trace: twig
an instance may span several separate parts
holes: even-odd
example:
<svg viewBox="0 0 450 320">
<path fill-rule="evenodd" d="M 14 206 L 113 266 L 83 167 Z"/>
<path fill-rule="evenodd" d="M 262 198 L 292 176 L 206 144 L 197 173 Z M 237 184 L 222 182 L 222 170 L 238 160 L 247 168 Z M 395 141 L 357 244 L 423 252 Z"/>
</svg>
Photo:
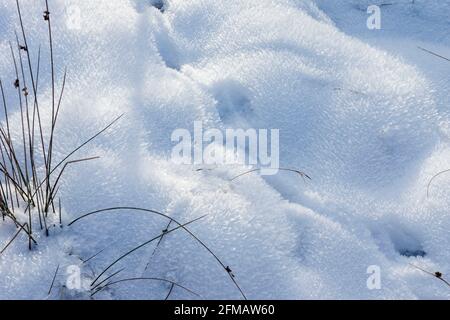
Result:
<svg viewBox="0 0 450 320">
<path fill-rule="evenodd" d="M 51 285 L 48 292 L 48 295 L 50 295 L 54 285 L 57 275 L 57 274 L 59 270 L 60 266 L 58 263 L 58 265 L 55 272 L 52 280 Z"/>
<path fill-rule="evenodd" d="M 418 49 L 419 49 L 430 54 L 445 60 L 448 61 L 450 61 L 450 59 L 434 52 L 426 49 L 419 46 Z"/>
<path fill-rule="evenodd" d="M 169 291 L 164 300 L 167 301 L 169 298 L 171 294 L 172 293 L 175 286 L 176 285 L 172 283 Z"/>
<path fill-rule="evenodd" d="M 19 229 L 14 236 L 6 245 L 0 252 L 0 255 L 2 255 L 6 250 L 14 241 L 19 235 L 22 230 L 20 227 Z"/>
<path fill-rule="evenodd" d="M 149 244 L 157 240 L 164 235 L 172 233 L 181 228 L 185 229 L 186 226 L 195 222 L 205 217 L 206 215 L 174 228 L 158 236 L 151 239 L 136 247 L 122 255 L 104 269 L 94 280 L 91 284 L 92 287 L 99 279 L 105 273 L 116 264 L 126 257 L 132 253 Z"/>
<path fill-rule="evenodd" d="M 109 283 L 103 287 L 99 290 L 95 292 L 92 296 L 103 290 L 108 287 L 113 285 L 125 282 L 136 281 L 140 281 L 144 280 L 151 281 L 157 281 L 162 282 L 169 283 L 186 291 L 200 298 L 201 298 L 201 296 L 190 289 L 177 283 L 173 281 L 161 278 L 157 278 L 153 277 L 152 278 L 148 278 L 142 277 L 144 278 L 136 278 L 124 279 Z"/>
<path fill-rule="evenodd" d="M 144 273 L 147 270 L 150 264 L 150 260 L 154 257 L 156 253 L 164 238 L 164 236 L 160 238 L 152 253 L 146 266 L 144 270 Z M 168 225 L 166 227 L 163 231 L 163 233 L 166 232 L 170 228 L 172 221 L 169 221 Z"/>
</svg>

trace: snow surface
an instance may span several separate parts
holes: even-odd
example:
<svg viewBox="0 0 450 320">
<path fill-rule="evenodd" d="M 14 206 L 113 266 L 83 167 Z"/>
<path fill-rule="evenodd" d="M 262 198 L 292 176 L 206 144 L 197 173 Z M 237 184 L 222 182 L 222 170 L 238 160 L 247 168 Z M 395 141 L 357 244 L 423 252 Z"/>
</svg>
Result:
<svg viewBox="0 0 450 320">
<path fill-rule="evenodd" d="M 442 176 L 434 181 L 429 199 L 426 191 L 429 180 L 438 172 L 450 168 L 450 98 L 450 63 L 419 50 L 418 45 L 450 57 L 450 1 L 391 0 L 392 5 L 382 7 L 382 30 L 371 31 L 366 28 L 367 6 L 384 2 L 373 0 L 275 0 L 176 0 L 158 1 L 130 0 L 63 0 L 51 2 L 59 82 L 65 65 L 68 69 L 68 84 L 57 130 L 56 153 L 60 157 L 123 112 L 126 116 L 110 130 L 83 150 L 78 156 L 101 155 L 101 159 L 74 167 L 66 173 L 61 191 L 66 222 L 92 210 L 113 206 L 137 206 L 163 211 L 183 223 L 208 213 L 206 218 L 188 227 L 233 270 L 237 281 L 249 299 L 450 299 L 450 290 L 442 283 L 409 265 L 450 274 L 450 176 Z M 90 294 L 63 289 L 69 265 L 80 265 L 84 278 L 92 280 L 102 269 L 129 249 L 161 233 L 168 221 L 149 214 L 134 212 L 110 212 L 51 233 L 51 238 L 39 237 L 39 247 L 28 253 L 24 237 L 0 257 L 0 299 L 87 299 Z M 192 129 L 196 119 L 211 128 L 280 128 L 281 166 L 299 168 L 314 178 L 308 183 L 285 171 L 274 177 L 246 176 L 230 184 L 229 180 L 245 168 L 221 168 L 198 172 L 194 166 L 175 166 L 169 159 L 173 145 L 169 137 L 176 128 Z M 125 267 L 117 279 L 143 276 L 171 279 L 210 299 L 238 299 L 242 297 L 220 265 L 183 231 L 166 236 L 153 257 L 154 245 L 141 249 L 114 267 L 109 274 Z M 164 299 L 171 286 L 155 282 L 136 282 L 119 284 L 95 296 L 99 299 Z M 12 79 L 8 45 L 18 27 L 14 1 L 0 0 L 0 74 L 3 79 Z M 32 49 L 47 42 L 41 1 L 22 1 Z M 373 264 L 381 267 L 382 289 L 368 290 L 366 269 Z M 74 7 L 81 9 L 80 29 L 67 24 L 67 10 Z M 50 101 L 49 75 L 44 68 L 41 83 L 41 101 Z M 0 243 L 5 243 L 14 233 L 13 226 L 1 223 Z M 198 298 L 180 289 L 174 289 L 171 299 Z M 57 265 L 61 266 L 51 296 L 46 295 Z M 85 265 L 81 262 L 102 249 L 106 249 Z M 46 107 L 43 118 L 49 120 L 51 111 Z M 11 120 L 18 125 L 19 113 Z"/>
</svg>

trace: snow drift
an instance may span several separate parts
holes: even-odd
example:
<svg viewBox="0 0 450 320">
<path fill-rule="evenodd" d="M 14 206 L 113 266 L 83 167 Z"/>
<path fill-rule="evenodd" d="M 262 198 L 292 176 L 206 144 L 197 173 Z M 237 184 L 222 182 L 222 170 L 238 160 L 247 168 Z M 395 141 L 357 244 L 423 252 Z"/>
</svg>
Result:
<svg viewBox="0 0 450 320">
<path fill-rule="evenodd" d="M 160 210 L 181 221 L 188 221 L 207 213 L 207 217 L 189 227 L 231 267 L 239 284 L 249 299 L 385 299 L 450 298 L 448 288 L 408 264 L 449 273 L 450 181 L 445 175 L 436 180 L 427 199 L 427 183 L 435 173 L 450 168 L 448 93 L 449 64 L 436 60 L 431 70 L 425 61 L 436 59 L 431 56 L 406 53 L 391 43 L 378 43 L 367 35 L 365 4 L 359 1 L 248 1 L 166 0 L 162 11 L 146 1 L 68 0 L 51 2 L 59 73 L 67 65 L 69 76 L 55 147 L 60 157 L 122 112 L 126 116 L 113 128 L 83 151 L 85 156 L 99 155 L 102 159 L 73 168 L 66 176 L 61 190 L 66 222 L 89 211 L 111 206 L 136 206 Z M 160 233 L 168 221 L 134 211 L 99 215 L 45 238 L 41 237 L 39 246 L 31 253 L 18 241 L 0 259 L 0 298 L 43 299 L 46 295 L 56 267 L 61 264 L 56 286 L 49 298 L 87 298 L 86 294 L 64 289 L 67 265 L 79 265 L 88 280 L 126 251 Z M 281 165 L 304 170 L 314 179 L 306 184 L 297 177 L 284 172 L 274 177 L 246 176 L 231 184 L 228 180 L 246 168 L 220 169 L 198 172 L 194 166 L 175 166 L 170 160 L 172 131 L 179 128 L 192 129 L 194 120 L 212 128 L 280 128 Z M 121 277 L 152 276 L 175 280 L 208 299 L 237 299 L 241 296 L 227 275 L 202 247 L 181 232 L 166 237 L 153 255 L 154 246 L 142 249 L 120 263 Z M 414 38 L 413 31 L 383 31 L 383 38 L 409 37 L 411 43 L 436 45 L 441 40 L 448 49 L 450 38 L 434 38 L 434 17 L 449 8 L 450 2 L 416 1 L 415 8 L 426 22 L 428 33 Z M 17 21 L 14 2 L 0 1 L 0 75 L 6 80 L 12 73 L 7 41 L 13 39 Z M 164 299 L 169 288 L 166 284 L 136 282 L 115 286 L 98 294 L 97 298 L 129 299 L 133 298 Z M 27 2 L 24 11 L 33 49 L 47 40 L 41 19 L 42 2 Z M 382 289 L 368 290 L 366 269 L 373 264 L 381 267 Z M 385 14 L 398 17 L 413 4 L 395 1 Z M 13 234 L 13 226 L 0 225 L 0 243 L 6 242 Z M 80 13 L 79 28 L 68 23 L 68 12 L 75 7 Z M 42 75 L 42 99 L 50 99 L 48 75 Z M 170 298 L 197 298 L 182 290 L 175 290 Z M 102 249 L 106 249 L 87 265 L 80 262 Z M 409 27 L 419 30 L 422 24 L 409 17 Z M 361 25 L 351 25 L 337 18 L 348 16 Z M 44 117 L 50 117 L 50 109 L 44 109 Z M 11 121 L 20 121 L 16 114 Z"/>
</svg>

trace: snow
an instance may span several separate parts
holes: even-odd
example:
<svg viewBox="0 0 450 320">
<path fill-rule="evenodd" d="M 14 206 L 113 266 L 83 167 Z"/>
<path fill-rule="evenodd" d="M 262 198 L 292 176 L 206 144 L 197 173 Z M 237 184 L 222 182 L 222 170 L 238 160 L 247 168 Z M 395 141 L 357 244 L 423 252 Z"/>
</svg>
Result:
<svg viewBox="0 0 450 320">
<path fill-rule="evenodd" d="M 366 28 L 367 6 L 379 1 L 249 0 L 245 1 L 179 0 L 156 1 L 57 0 L 50 2 L 54 26 L 59 83 L 66 65 L 68 69 L 68 83 L 56 135 L 56 154 L 61 158 L 120 114 L 126 114 L 113 128 L 90 144 L 77 157 L 99 155 L 101 159 L 71 167 L 65 175 L 61 191 L 66 223 L 89 211 L 114 206 L 137 206 L 161 211 L 184 223 L 208 213 L 206 217 L 188 227 L 232 269 L 243 292 L 252 299 L 450 299 L 449 287 L 409 265 L 413 264 L 434 272 L 449 273 L 450 179 L 443 174 L 433 182 L 427 199 L 427 183 L 436 173 L 450 168 L 449 81 L 450 63 L 419 50 L 418 46 L 450 56 L 448 28 L 450 1 L 392 0 L 391 6 L 382 6 L 382 29 L 370 31 Z M 67 279 L 67 266 L 80 265 L 84 278 L 93 280 L 106 266 L 127 251 L 161 233 L 169 221 L 143 212 L 122 211 L 97 214 L 69 227 L 52 229 L 50 238 L 40 235 L 36 249 L 28 253 L 24 235 L 0 257 L 0 299 L 89 299 L 89 292 L 72 292 L 63 286 Z M 172 131 L 181 127 L 192 130 L 194 121 L 201 121 L 206 128 L 280 128 L 280 165 L 305 170 L 313 179 L 306 183 L 291 173 L 281 172 L 272 178 L 252 174 L 230 183 L 229 179 L 245 170 L 239 167 L 197 171 L 195 166 L 174 165 L 170 160 Z M 209 299 L 241 299 L 241 294 L 215 259 L 185 232 L 176 232 L 166 236 L 153 256 L 154 244 L 143 248 L 114 266 L 110 273 L 126 268 L 116 279 L 144 276 L 171 279 Z M 152 281 L 119 284 L 94 296 L 99 299 L 164 299 L 171 286 Z M 3 79 L 12 79 L 8 44 L 17 25 L 14 1 L 0 0 L 0 74 Z M 46 42 L 45 25 L 41 22 L 42 2 L 27 2 L 23 9 L 33 49 Z M 367 267 L 374 265 L 381 267 L 381 290 L 367 289 Z M 41 81 L 41 101 L 50 101 L 49 73 L 44 68 Z M 14 235 L 13 225 L 0 223 L 0 245 Z M 194 299 L 199 297 L 175 288 L 171 299 Z M 71 24 L 67 15 L 75 8 L 80 14 L 79 26 Z M 47 295 L 57 265 L 61 265 L 52 294 Z M 104 249 L 100 254 L 84 265 L 81 261 Z M 43 107 L 43 119 L 50 119 L 50 108 Z M 18 126 L 20 115 L 16 112 L 10 120 Z M 43 59 L 48 58 L 48 50 L 43 48 Z"/>
</svg>

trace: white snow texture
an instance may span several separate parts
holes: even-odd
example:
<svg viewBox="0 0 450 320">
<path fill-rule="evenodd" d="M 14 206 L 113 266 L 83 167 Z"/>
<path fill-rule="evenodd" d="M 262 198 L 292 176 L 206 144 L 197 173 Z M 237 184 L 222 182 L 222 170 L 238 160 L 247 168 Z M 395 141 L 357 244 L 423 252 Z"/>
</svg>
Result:
<svg viewBox="0 0 450 320">
<path fill-rule="evenodd" d="M 409 265 L 450 274 L 450 175 L 435 178 L 427 198 L 427 184 L 436 173 L 450 168 L 450 82 L 450 63 L 420 50 L 420 46 L 449 57 L 450 1 L 390 1 L 392 5 L 382 7 L 382 30 L 367 30 L 367 6 L 382 1 L 270 0 L 173 0 L 155 1 L 133 0 L 51 0 L 58 88 L 66 65 L 68 80 L 56 133 L 55 154 L 60 158 L 123 112 L 125 117 L 76 156 L 97 156 L 101 159 L 69 168 L 60 189 L 66 223 L 88 211 L 114 206 L 137 206 L 161 211 L 184 223 L 207 213 L 206 217 L 188 227 L 231 269 L 248 299 L 450 299 L 450 290 L 445 284 Z M 123 253 L 159 234 L 167 225 L 166 219 L 142 212 L 118 211 L 95 215 L 45 237 L 40 234 L 37 247 L 29 253 L 24 234 L 0 258 L 0 299 L 86 299 L 90 293 L 65 288 L 69 265 L 80 266 L 83 280 L 91 280 Z M 253 173 L 231 183 L 229 179 L 247 169 L 240 167 L 197 171 L 195 166 L 175 165 L 169 160 L 173 144 L 169 137 L 177 127 L 192 130 L 194 121 L 203 121 L 205 128 L 280 128 L 280 165 L 300 169 L 313 178 L 306 182 L 288 171 L 269 178 Z M 243 297 L 220 265 L 201 245 L 181 230 L 166 236 L 153 256 L 155 243 L 140 249 L 110 269 L 107 274 L 126 268 L 115 278 L 156 277 L 173 280 L 208 299 L 239 299 Z M 95 299 L 165 299 L 171 285 L 155 281 L 132 281 L 112 286 L 95 295 Z M 18 26 L 15 1 L 0 0 L 0 77 L 12 90 L 9 80 L 14 78 L 8 44 Z M 21 1 L 33 55 L 42 44 L 42 61 L 48 60 L 47 35 L 42 16 L 44 1 Z M 44 123 L 49 123 L 51 91 L 48 68 L 43 61 L 40 94 Z M 368 266 L 380 266 L 381 289 L 368 289 Z M 14 225 L 0 221 L 0 249 L 15 233 Z M 170 299 L 200 299 L 180 288 L 174 288 Z M 47 294 L 57 265 L 61 265 L 51 295 Z M 16 109 L 9 120 L 19 128 L 19 114 Z M 104 248 L 102 252 L 86 264 L 81 262 Z"/>
</svg>

